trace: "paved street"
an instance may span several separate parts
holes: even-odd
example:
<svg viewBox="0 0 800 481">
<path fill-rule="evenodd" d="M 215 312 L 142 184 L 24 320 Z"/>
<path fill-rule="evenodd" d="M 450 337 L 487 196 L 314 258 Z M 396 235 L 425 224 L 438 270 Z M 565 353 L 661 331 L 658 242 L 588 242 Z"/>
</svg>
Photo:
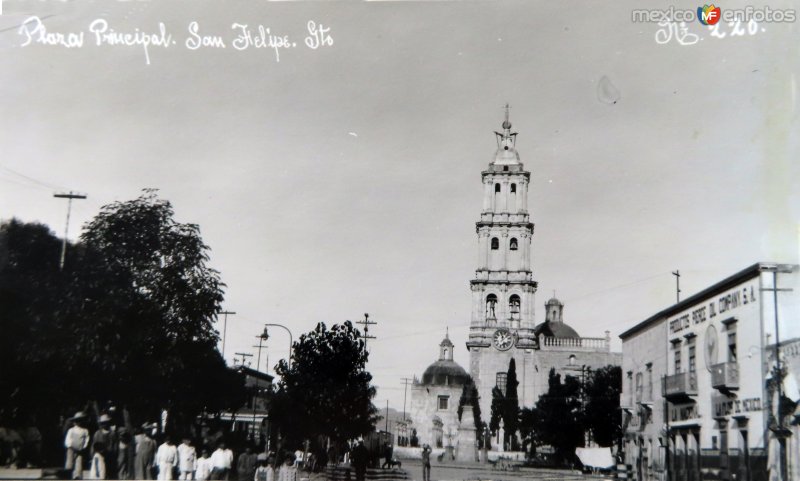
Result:
<svg viewBox="0 0 800 481">
<path fill-rule="evenodd" d="M 532 479 L 546 481 L 565 481 L 614 479 L 610 476 L 602 476 L 584 475 L 577 471 L 545 469 L 524 468 L 517 472 L 492 470 L 491 465 L 476 465 L 467 466 L 451 464 L 440 464 L 434 463 L 431 469 L 431 481 L 469 480 L 482 481 L 515 480 Z M 410 474 L 414 481 L 422 481 L 422 468 L 420 460 L 402 460 L 403 466 Z"/>
</svg>

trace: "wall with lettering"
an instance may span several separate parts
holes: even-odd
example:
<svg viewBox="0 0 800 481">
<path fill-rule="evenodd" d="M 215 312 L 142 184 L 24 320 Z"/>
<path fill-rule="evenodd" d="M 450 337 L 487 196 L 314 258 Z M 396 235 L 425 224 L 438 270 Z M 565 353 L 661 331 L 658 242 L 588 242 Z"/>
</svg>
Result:
<svg viewBox="0 0 800 481">
<path fill-rule="evenodd" d="M 677 370 L 692 378 L 690 391 L 697 391 L 686 400 L 671 404 L 668 411 L 671 426 L 700 426 L 701 446 L 711 447 L 711 436 L 719 436 L 719 418 L 745 418 L 752 432 L 762 428 L 762 410 L 761 341 L 762 337 L 761 314 L 762 294 L 758 276 L 731 288 L 705 297 L 684 310 L 667 318 L 668 356 L 668 375 L 675 375 Z M 732 421 L 721 425 L 735 425 Z"/>
</svg>

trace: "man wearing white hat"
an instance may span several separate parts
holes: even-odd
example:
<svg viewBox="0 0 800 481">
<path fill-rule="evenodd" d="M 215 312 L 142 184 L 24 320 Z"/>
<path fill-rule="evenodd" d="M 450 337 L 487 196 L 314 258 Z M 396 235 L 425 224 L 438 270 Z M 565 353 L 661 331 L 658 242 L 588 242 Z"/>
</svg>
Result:
<svg viewBox="0 0 800 481">
<path fill-rule="evenodd" d="M 67 431 L 65 439 L 66 457 L 65 468 L 72 471 L 72 479 L 82 479 L 83 473 L 83 459 L 86 450 L 89 444 L 89 433 L 87 429 L 83 427 L 83 420 L 85 416 L 83 412 L 77 412 L 72 419 L 73 426 Z"/>
</svg>

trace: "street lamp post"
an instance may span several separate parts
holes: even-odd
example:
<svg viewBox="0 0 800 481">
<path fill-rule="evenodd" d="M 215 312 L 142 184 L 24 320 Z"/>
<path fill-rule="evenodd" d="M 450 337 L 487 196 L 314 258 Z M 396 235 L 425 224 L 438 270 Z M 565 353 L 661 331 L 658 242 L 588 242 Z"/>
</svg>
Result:
<svg viewBox="0 0 800 481">
<path fill-rule="evenodd" d="M 253 429 L 252 434 L 254 443 L 256 439 L 256 412 L 259 384 L 260 364 L 260 360 L 261 350 L 263 346 L 263 342 L 269 338 L 269 336 L 266 325 L 263 331 L 260 335 L 256 336 L 259 340 L 255 380 L 253 403 L 253 417 L 252 421 Z"/>
<path fill-rule="evenodd" d="M 269 338 L 269 333 L 268 335 L 267 327 L 279 327 L 283 329 L 288 333 L 290 342 L 289 343 L 289 361 L 290 366 L 293 358 L 292 352 L 293 342 L 292 332 L 285 326 L 280 324 L 269 323 L 265 325 L 263 335 L 265 340 Z"/>
</svg>

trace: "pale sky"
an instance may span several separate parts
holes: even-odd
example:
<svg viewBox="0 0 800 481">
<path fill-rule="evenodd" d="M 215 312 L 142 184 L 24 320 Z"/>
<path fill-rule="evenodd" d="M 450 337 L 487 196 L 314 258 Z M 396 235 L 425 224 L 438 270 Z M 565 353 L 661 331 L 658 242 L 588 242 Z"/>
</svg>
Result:
<svg viewBox="0 0 800 481">
<path fill-rule="evenodd" d="M 565 305 L 565 320 L 585 336 L 616 335 L 675 301 L 674 270 L 679 269 L 685 297 L 757 261 L 797 262 L 800 218 L 797 93 L 800 41 L 798 24 L 761 23 L 753 34 L 733 35 L 734 26 L 719 26 L 726 38 L 716 38 L 695 20 L 688 31 L 703 38 L 692 45 L 656 42 L 657 24 L 632 23 L 631 10 L 643 5 L 633 1 L 535 2 L 431 2 L 97 1 L 4 1 L 0 25 L 0 217 L 43 222 L 63 236 L 67 203 L 51 194 L 72 189 L 89 195 L 74 204 L 69 238 L 106 203 L 135 198 L 143 187 L 156 187 L 174 204 L 178 221 L 197 223 L 227 286 L 225 308 L 239 313 L 229 319 L 225 357 L 251 351 L 264 322 L 286 324 L 297 337 L 320 321 L 332 323 L 361 319 L 366 311 L 376 322 L 369 366 L 379 390 L 375 405 L 403 409 L 402 377 L 419 376 L 436 357 L 447 326 L 456 345 L 456 360 L 467 368 L 466 342 L 470 312 L 469 283 L 478 261 L 475 226 L 482 204 L 480 173 L 492 159 L 504 104 L 509 101 L 521 159 L 533 176 L 528 206 L 534 223 L 533 272 L 538 283 L 537 322 L 543 321 L 543 304 L 555 291 Z M 161 21 L 177 43 L 165 49 L 151 45 L 147 66 L 142 46 L 96 46 L 88 25 L 99 18 L 119 32 L 157 32 Z M 298 46 L 281 50 L 279 63 L 272 49 L 234 50 L 232 24 L 263 25 Z M 85 46 L 73 48 L 25 43 L 18 27 L 29 15 L 38 15 L 50 33 L 85 32 Z M 227 48 L 189 50 L 184 44 L 192 21 L 203 31 L 223 36 Z M 303 45 L 310 19 L 329 28 L 333 44 L 313 50 Z M 270 368 L 289 351 L 286 333 L 273 329 L 267 350 Z M 770 2 L 770 8 L 797 8 L 796 2 Z M 697 3 L 675 3 L 675 8 L 697 9 Z M 746 3 L 724 2 L 729 10 Z"/>
</svg>

